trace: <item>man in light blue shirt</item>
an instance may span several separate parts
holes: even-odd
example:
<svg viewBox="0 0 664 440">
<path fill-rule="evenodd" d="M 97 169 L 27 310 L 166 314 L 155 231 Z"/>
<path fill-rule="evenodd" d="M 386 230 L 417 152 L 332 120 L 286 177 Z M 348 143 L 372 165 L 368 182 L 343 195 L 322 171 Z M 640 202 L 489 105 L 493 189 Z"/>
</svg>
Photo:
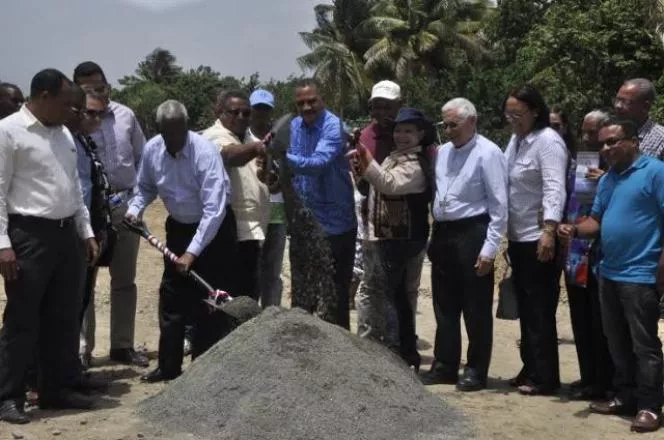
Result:
<svg viewBox="0 0 664 440">
<path fill-rule="evenodd" d="M 455 383 L 459 391 L 473 391 L 485 388 L 492 348 L 493 263 L 507 227 L 507 169 L 506 160 L 499 147 L 476 131 L 477 114 L 474 105 L 465 98 L 455 98 L 442 107 L 443 127 L 450 141 L 439 148 L 434 167 L 436 189 L 433 210 L 435 222 L 428 255 L 432 263 L 432 288 L 437 327 L 434 354 L 435 358 L 430 372 L 422 376 L 426 384 L 442 383 Z M 461 342 L 460 319 L 463 313 L 469 340 L 466 366 L 462 379 L 457 379 L 461 356 Z"/>
<path fill-rule="evenodd" d="M 126 217 L 133 222 L 157 196 L 161 198 L 169 214 L 166 223 L 166 246 L 180 257 L 175 265 L 165 259 L 165 268 L 160 289 L 159 313 L 160 321 L 159 367 L 142 378 L 149 383 L 173 379 L 181 373 L 185 322 L 193 324 L 192 358 L 201 355 L 222 336 L 224 313 L 210 313 L 202 301 L 206 294 L 184 275 L 189 269 L 194 269 L 216 288 L 233 291 L 232 265 L 236 249 L 236 233 L 235 218 L 228 204 L 230 187 L 221 156 L 214 145 L 197 134 L 188 130 L 186 109 L 180 102 L 169 100 L 158 106 L 157 119 L 160 133 L 146 144 L 139 170 L 137 194 L 131 199 Z"/>
<path fill-rule="evenodd" d="M 345 141 L 342 137 L 345 133 L 340 119 L 326 108 L 320 93 L 320 88 L 315 80 L 307 79 L 297 84 L 295 91 L 295 101 L 300 116 L 293 120 L 291 126 L 291 144 L 286 157 L 290 168 L 294 175 L 294 187 L 306 207 L 310 209 L 326 233 L 332 251 L 335 269 L 334 279 L 338 301 L 338 311 L 337 324 L 349 330 L 350 321 L 349 308 L 349 291 L 352 277 L 357 229 L 353 189 L 348 161 L 344 154 Z"/>
<path fill-rule="evenodd" d="M 656 159 L 639 154 L 638 127 L 631 121 L 610 120 L 604 124 L 599 133 L 599 141 L 604 145 L 602 153 L 612 167 L 601 179 L 590 216 L 577 225 L 560 225 L 559 232 L 562 237 L 594 237 L 600 235 L 602 254 L 599 271 L 601 277 L 600 298 L 604 330 L 615 369 L 614 382 L 617 393 L 614 398 L 605 402 L 595 402 L 590 405 L 591 411 L 603 414 L 636 415 L 631 427 L 632 431 L 644 432 L 658 430 L 661 424 L 662 394 L 662 344 L 658 336 L 659 300 L 664 289 L 664 257 L 662 245 L 664 218 L 664 164 Z"/>
</svg>

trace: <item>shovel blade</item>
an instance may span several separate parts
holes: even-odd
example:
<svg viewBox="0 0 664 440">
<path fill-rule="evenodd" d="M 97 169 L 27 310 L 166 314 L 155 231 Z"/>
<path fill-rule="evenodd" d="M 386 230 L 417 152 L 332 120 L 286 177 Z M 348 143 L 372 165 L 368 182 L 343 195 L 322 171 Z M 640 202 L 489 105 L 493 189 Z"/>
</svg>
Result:
<svg viewBox="0 0 664 440">
<path fill-rule="evenodd" d="M 225 302 L 216 302 L 212 299 L 203 299 L 204 302 L 215 309 L 225 313 L 242 323 L 254 318 L 260 314 L 262 310 L 256 301 L 249 297 L 245 296 L 240 296 Z"/>
</svg>

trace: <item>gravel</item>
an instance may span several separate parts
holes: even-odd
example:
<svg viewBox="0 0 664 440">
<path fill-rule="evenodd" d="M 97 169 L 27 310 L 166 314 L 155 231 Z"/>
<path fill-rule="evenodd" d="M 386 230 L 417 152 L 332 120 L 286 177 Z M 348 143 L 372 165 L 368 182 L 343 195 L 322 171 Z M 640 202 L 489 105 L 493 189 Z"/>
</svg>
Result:
<svg viewBox="0 0 664 440">
<path fill-rule="evenodd" d="M 310 440 L 418 440 L 467 439 L 471 433 L 462 414 L 439 398 L 430 394 L 403 362 L 379 344 L 355 336 L 341 328 L 327 323 L 299 309 L 287 310 L 272 306 L 257 317 L 238 328 L 195 361 L 182 376 L 170 384 L 159 394 L 139 404 L 139 415 L 152 424 L 175 433 L 190 433 L 200 440 L 265 440 L 269 439 Z"/>
</svg>

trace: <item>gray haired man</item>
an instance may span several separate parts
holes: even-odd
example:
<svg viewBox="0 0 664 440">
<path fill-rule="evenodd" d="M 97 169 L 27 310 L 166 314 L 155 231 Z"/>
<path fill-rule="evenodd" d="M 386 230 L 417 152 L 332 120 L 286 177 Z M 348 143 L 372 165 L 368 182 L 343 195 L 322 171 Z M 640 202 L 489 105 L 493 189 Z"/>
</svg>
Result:
<svg viewBox="0 0 664 440">
<path fill-rule="evenodd" d="M 215 287 L 228 291 L 232 281 L 232 263 L 236 253 L 236 226 L 232 210 L 228 207 L 230 187 L 223 161 L 214 144 L 188 129 L 187 109 L 178 101 L 168 100 L 157 108 L 157 122 L 160 133 L 146 144 L 138 176 L 138 191 L 130 202 L 126 217 L 133 222 L 158 195 L 162 199 L 169 215 L 165 226 L 167 247 L 181 257 L 175 265 L 166 261 L 160 289 L 159 313 L 160 333 L 158 368 L 142 378 L 147 383 L 173 379 L 181 373 L 185 323 L 193 323 L 192 358 L 201 355 L 222 336 L 224 314 L 210 313 L 202 300 L 206 294 L 183 275 L 192 268 Z"/>
<path fill-rule="evenodd" d="M 434 309 L 437 325 L 434 353 L 435 358 L 430 371 L 421 378 L 425 384 L 455 383 L 459 391 L 473 391 L 485 388 L 492 348 L 493 263 L 507 226 L 507 168 L 505 159 L 499 147 L 476 131 L 477 115 L 474 105 L 465 98 L 455 98 L 442 107 L 442 125 L 449 142 L 439 147 L 434 167 L 436 192 L 433 206 L 434 226 L 428 254 L 432 264 L 432 282 Z M 462 378 L 458 378 L 461 355 L 461 340 L 460 319 L 463 314 L 469 340 L 466 367 Z"/>
</svg>

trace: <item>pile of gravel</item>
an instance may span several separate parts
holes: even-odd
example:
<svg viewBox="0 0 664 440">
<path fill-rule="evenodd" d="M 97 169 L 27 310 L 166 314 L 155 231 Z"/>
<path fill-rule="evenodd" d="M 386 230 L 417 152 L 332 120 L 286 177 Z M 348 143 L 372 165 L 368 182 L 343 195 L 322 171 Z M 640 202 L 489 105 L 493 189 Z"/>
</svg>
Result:
<svg viewBox="0 0 664 440">
<path fill-rule="evenodd" d="M 195 361 L 183 375 L 158 394 L 139 404 L 139 414 L 147 421 L 169 432 L 194 434 L 196 439 L 253 440 L 275 439 L 284 440 L 428 440 L 469 438 L 469 433 L 462 414 L 428 392 L 403 362 L 379 344 L 363 339 L 298 309 L 290 310 L 270 307 L 255 319 L 241 326 Z"/>
</svg>

